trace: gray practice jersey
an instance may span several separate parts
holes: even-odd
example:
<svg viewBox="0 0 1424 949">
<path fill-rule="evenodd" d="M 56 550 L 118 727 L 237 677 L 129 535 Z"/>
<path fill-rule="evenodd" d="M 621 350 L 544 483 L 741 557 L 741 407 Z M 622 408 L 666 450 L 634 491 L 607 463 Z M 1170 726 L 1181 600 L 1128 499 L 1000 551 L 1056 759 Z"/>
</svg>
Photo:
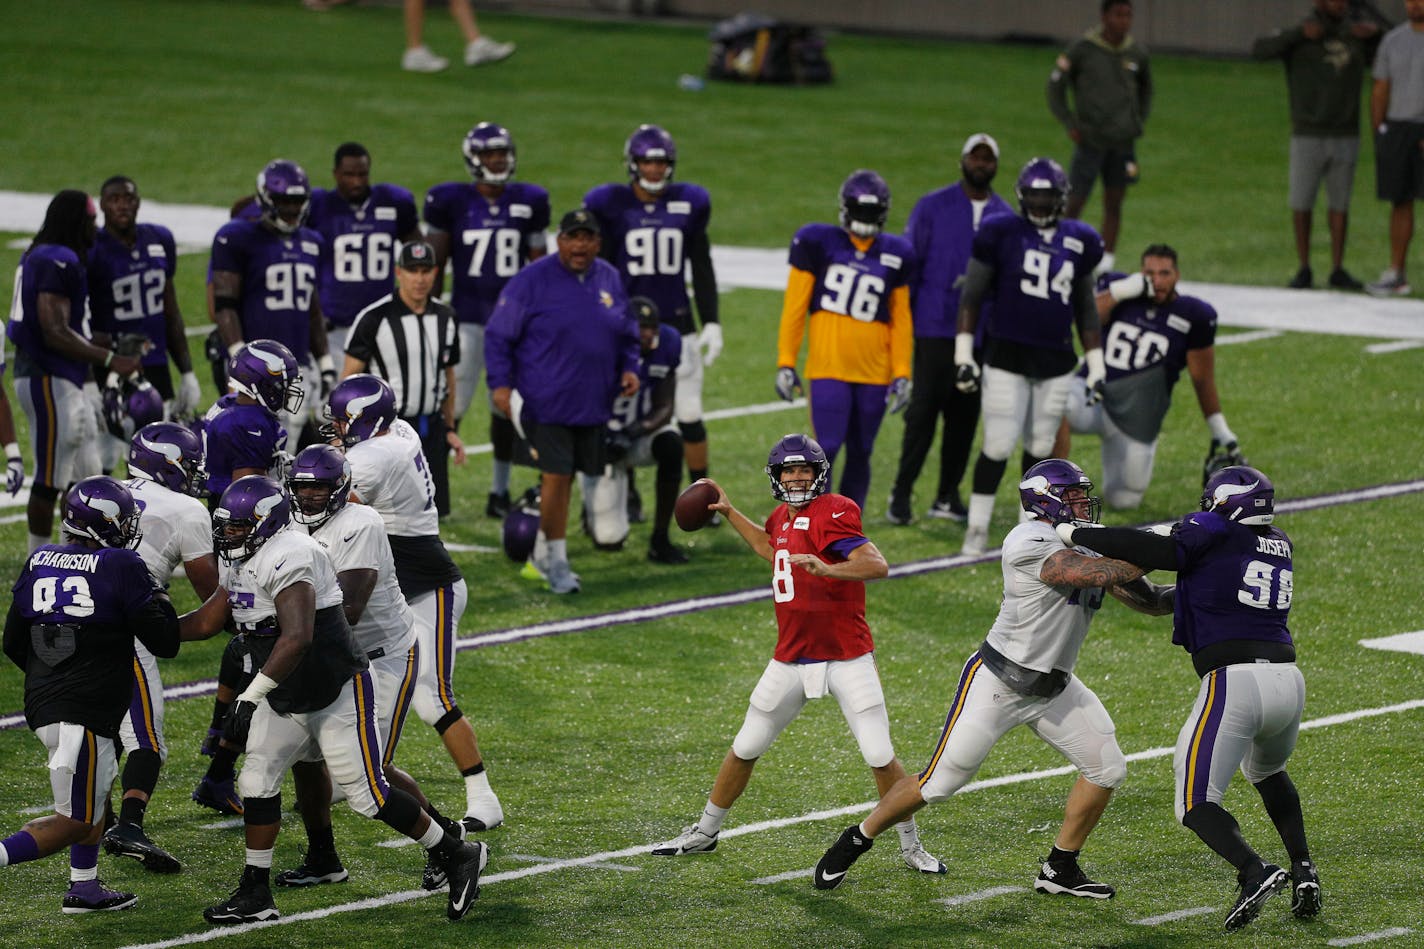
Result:
<svg viewBox="0 0 1424 949">
<path fill-rule="evenodd" d="M 418 537 L 439 535 L 439 523 L 434 501 L 434 488 L 418 435 L 408 423 L 398 419 L 392 423 L 386 434 L 361 441 L 347 450 L 347 458 L 352 468 L 352 490 L 361 502 L 369 505 L 379 513 L 391 537 Z"/>
<path fill-rule="evenodd" d="M 397 583 L 394 560 L 381 517 L 374 509 L 363 505 L 347 504 L 310 536 L 327 552 L 338 575 L 346 570 L 375 569 L 377 578 L 363 613 L 352 629 L 360 648 L 369 655 L 381 649 L 384 655 L 404 654 L 415 641 L 415 619 Z M 297 524 L 297 530 L 307 530 L 303 525 Z"/>
<path fill-rule="evenodd" d="M 1053 554 L 1066 548 L 1050 523 L 1035 519 L 1017 526 L 1008 534 L 1002 546 L 1003 598 L 999 613 L 986 638 L 987 642 L 1006 657 L 1027 668 L 1046 673 L 1055 669 L 1071 673 L 1093 616 L 1103 603 L 1102 588 L 1079 588 L 1046 584 L 1039 576 L 1043 564 Z M 1098 555 L 1082 548 L 1072 548 L 1079 553 L 1094 557 Z"/>
<path fill-rule="evenodd" d="M 137 550 L 157 585 L 166 589 L 176 569 L 182 564 L 213 553 L 211 521 L 206 506 L 196 498 L 173 491 L 164 485 L 144 478 L 135 478 L 126 482 L 140 510 L 140 526 L 142 537 Z"/>
</svg>

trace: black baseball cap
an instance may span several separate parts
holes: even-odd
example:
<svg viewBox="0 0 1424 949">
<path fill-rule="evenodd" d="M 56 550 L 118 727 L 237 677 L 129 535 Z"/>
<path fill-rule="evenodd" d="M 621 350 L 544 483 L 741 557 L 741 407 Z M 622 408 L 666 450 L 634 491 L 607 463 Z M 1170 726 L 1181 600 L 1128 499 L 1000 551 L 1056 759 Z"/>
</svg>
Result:
<svg viewBox="0 0 1424 949">
<path fill-rule="evenodd" d="M 595 235 L 600 234 L 600 227 L 596 216 L 586 208 L 582 207 L 566 212 L 560 221 L 559 230 L 560 235 L 568 234 L 580 230 L 586 230 Z"/>
<path fill-rule="evenodd" d="M 424 240 L 414 240 L 403 245 L 399 253 L 397 265 L 400 269 L 412 269 L 425 267 L 434 268 L 436 264 L 436 258 L 433 246 Z"/>
</svg>

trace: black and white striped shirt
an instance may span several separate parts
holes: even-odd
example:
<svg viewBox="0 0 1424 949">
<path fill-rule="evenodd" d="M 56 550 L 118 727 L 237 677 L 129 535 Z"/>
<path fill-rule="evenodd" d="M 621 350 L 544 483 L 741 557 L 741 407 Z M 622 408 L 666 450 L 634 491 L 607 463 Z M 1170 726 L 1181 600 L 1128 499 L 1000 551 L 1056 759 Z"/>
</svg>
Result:
<svg viewBox="0 0 1424 949">
<path fill-rule="evenodd" d="M 367 364 L 368 371 L 385 379 L 394 391 L 398 414 L 405 419 L 438 413 L 446 394 L 446 368 L 459 362 L 460 357 L 457 321 L 453 309 L 433 298 L 427 303 L 424 314 L 416 315 L 395 293 L 376 301 L 357 315 L 346 344 L 346 354 Z"/>
</svg>

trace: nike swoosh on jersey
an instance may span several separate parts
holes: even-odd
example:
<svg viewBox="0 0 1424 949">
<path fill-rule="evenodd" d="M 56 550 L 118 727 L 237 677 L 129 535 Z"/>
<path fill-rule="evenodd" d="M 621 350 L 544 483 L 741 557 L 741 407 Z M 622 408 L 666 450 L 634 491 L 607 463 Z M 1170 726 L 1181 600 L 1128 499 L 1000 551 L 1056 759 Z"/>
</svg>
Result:
<svg viewBox="0 0 1424 949">
<path fill-rule="evenodd" d="M 56 266 L 61 269 L 67 268 L 67 263 L 62 261 L 55 261 Z"/>
<path fill-rule="evenodd" d="M 249 434 L 257 437 L 261 437 L 263 433 L 259 430 L 247 430 Z"/>
<path fill-rule="evenodd" d="M 348 543 L 357 536 L 357 532 L 352 531 L 354 532 L 342 538 L 342 543 Z"/>
<path fill-rule="evenodd" d="M 842 511 L 840 512 L 836 512 L 831 515 L 832 519 L 837 519 L 841 517 L 846 511 Z"/>
</svg>

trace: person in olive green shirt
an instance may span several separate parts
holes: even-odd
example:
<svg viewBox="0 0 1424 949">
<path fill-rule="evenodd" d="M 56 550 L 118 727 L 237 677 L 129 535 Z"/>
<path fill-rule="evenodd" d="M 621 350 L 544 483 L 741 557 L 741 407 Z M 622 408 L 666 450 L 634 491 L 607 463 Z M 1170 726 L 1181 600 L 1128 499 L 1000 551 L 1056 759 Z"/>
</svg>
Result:
<svg viewBox="0 0 1424 949">
<path fill-rule="evenodd" d="M 1131 0 L 1102 0 L 1100 24 L 1090 30 L 1057 58 L 1046 88 L 1049 107 L 1076 146 L 1069 169 L 1070 193 L 1065 216 L 1078 218 L 1099 176 L 1104 184 L 1102 235 L 1105 252 L 1099 271 L 1112 270 L 1126 186 L 1138 179 L 1134 142 L 1142 135 L 1150 109 L 1153 90 L 1147 51 L 1129 35 L 1133 12 Z"/>
<path fill-rule="evenodd" d="M 1299 269 L 1287 286 L 1307 289 L 1314 283 L 1309 257 L 1313 207 L 1321 184 L 1325 184 L 1332 268 L 1327 285 L 1333 289 L 1360 290 L 1363 285 L 1343 267 L 1349 204 L 1359 147 L 1361 85 L 1381 36 L 1378 23 L 1350 18 L 1348 0 L 1314 0 L 1314 10 L 1300 23 L 1255 40 L 1251 55 L 1258 60 L 1280 59 L 1284 63 L 1288 88 L 1292 129 L 1290 143 L 1289 198 Z"/>
</svg>

